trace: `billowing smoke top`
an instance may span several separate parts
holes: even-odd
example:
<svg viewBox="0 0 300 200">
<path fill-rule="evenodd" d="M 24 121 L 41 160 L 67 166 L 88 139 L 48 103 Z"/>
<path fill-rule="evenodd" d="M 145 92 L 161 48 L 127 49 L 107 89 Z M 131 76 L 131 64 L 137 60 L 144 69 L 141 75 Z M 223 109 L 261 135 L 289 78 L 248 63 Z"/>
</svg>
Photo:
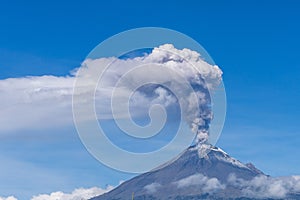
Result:
<svg viewBox="0 0 300 200">
<path fill-rule="evenodd" d="M 199 110 L 193 109 L 198 105 L 193 105 L 197 102 L 193 102 L 188 98 L 186 98 L 187 108 L 185 112 L 185 118 L 189 123 L 192 130 L 197 136 L 197 143 L 199 144 L 206 143 L 208 139 L 209 134 L 208 130 L 210 122 L 212 119 L 211 100 L 210 93 L 219 85 L 222 78 L 222 72 L 219 67 L 215 65 L 211 65 L 204 61 L 199 53 L 186 48 L 181 50 L 176 49 L 172 44 L 166 44 L 153 49 L 152 53 L 145 57 L 144 60 L 146 62 L 161 63 L 165 67 L 167 67 L 177 71 L 183 75 L 189 82 L 193 89 L 198 99 Z"/>
<path fill-rule="evenodd" d="M 207 142 L 209 134 L 208 129 L 213 116 L 211 106 L 211 98 L 210 93 L 214 91 L 218 86 L 222 80 L 222 72 L 218 66 L 207 63 L 198 52 L 186 48 L 181 50 L 177 49 L 171 44 L 165 44 L 153 49 L 151 53 L 138 57 L 124 59 L 114 58 L 87 59 L 83 64 L 84 69 L 88 73 L 81 73 L 90 76 L 95 68 L 106 65 L 111 62 L 110 66 L 106 69 L 98 88 L 99 94 L 103 102 L 104 93 L 108 93 L 117 87 L 122 90 L 122 94 L 126 93 L 130 93 L 135 90 L 135 95 L 131 96 L 130 102 L 140 111 L 142 107 L 147 108 L 154 104 L 161 104 L 165 106 L 170 106 L 179 101 L 183 102 L 183 111 L 184 117 L 191 129 L 196 135 L 196 141 L 198 144 Z M 144 73 L 127 74 L 126 80 L 121 86 L 117 86 L 119 79 L 136 66 L 151 64 L 158 66 L 160 70 L 154 72 L 155 78 L 168 85 L 183 85 L 184 83 L 175 76 L 163 74 L 164 70 L 167 69 L 176 73 L 183 77 L 194 91 L 183 91 L 183 87 L 176 90 L 182 95 L 176 96 L 164 86 L 156 86 L 152 88 L 154 91 L 153 95 L 149 95 L 149 88 L 145 87 L 141 87 L 137 90 L 133 85 L 143 85 L 143 81 L 148 80 L 151 67 Z M 118 96 L 120 102 L 125 100 L 122 97 Z M 103 116 L 108 113 L 102 112 L 99 117 Z M 192 97 L 196 97 L 197 101 Z M 119 116 L 123 116 L 121 113 Z"/>
</svg>

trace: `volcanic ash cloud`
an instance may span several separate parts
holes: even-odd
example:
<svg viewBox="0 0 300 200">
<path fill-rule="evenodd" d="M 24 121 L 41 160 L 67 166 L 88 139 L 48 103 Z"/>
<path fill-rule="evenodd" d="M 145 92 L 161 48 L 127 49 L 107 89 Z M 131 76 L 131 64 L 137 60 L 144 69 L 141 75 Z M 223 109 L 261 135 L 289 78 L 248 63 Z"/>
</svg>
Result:
<svg viewBox="0 0 300 200">
<path fill-rule="evenodd" d="M 93 74 L 97 74 L 97 69 L 102 68 L 106 68 L 100 81 L 97 89 L 98 95 L 96 95 L 99 102 L 110 102 L 112 97 L 113 89 L 119 93 L 113 98 L 119 99 L 119 102 L 126 102 L 128 95 L 134 93 L 131 97 L 130 102 L 132 107 L 131 112 L 131 117 L 143 113 L 148 114 L 149 109 L 152 105 L 157 104 L 168 107 L 181 102 L 183 117 L 190 127 L 192 132 L 196 134 L 196 142 L 199 144 L 207 143 L 209 135 L 209 125 L 213 117 L 211 106 L 212 103 L 210 94 L 218 87 L 222 80 L 222 72 L 218 66 L 207 63 L 198 52 L 186 48 L 181 50 L 177 49 L 171 44 L 165 44 L 153 49 L 151 53 L 138 57 L 124 59 L 114 58 L 110 58 L 88 59 L 84 61 L 81 71 L 81 77 L 88 77 L 88 80 L 98 80 L 98 77 L 93 77 Z M 98 103 L 99 109 L 103 111 L 97 116 L 100 118 L 111 118 L 111 111 L 102 103 Z M 126 107 L 124 110 L 120 109 L 113 117 L 121 118 L 126 116 Z M 163 86 L 156 85 L 151 87 L 143 84 L 150 82 L 158 82 Z M 122 85 L 118 84 L 122 78 Z M 139 70 L 141 65 L 144 70 Z M 141 86 L 137 90 L 136 85 Z M 187 90 L 188 86 L 193 90 Z M 172 91 L 172 87 L 176 92 Z"/>
</svg>

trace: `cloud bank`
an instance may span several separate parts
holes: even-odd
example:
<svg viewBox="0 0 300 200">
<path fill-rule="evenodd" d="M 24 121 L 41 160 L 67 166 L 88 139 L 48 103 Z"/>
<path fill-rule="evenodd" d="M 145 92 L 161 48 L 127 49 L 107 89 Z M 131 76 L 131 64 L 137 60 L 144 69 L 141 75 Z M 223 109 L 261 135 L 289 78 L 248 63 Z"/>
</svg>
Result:
<svg viewBox="0 0 300 200">
<path fill-rule="evenodd" d="M 188 187 L 192 187 L 199 188 L 204 195 L 206 193 L 213 194 L 220 191 L 225 190 L 229 187 L 233 186 L 240 189 L 240 193 L 237 197 L 243 197 L 261 199 L 265 199 L 269 198 L 276 199 L 282 199 L 289 198 L 289 195 L 294 194 L 300 194 L 300 176 L 278 177 L 273 178 L 268 176 L 261 175 L 254 178 L 250 180 L 245 180 L 241 178 L 237 178 L 234 174 L 230 174 L 226 183 L 222 183 L 216 178 L 211 178 L 199 173 L 200 174 L 195 174 L 172 183 L 173 185 L 179 189 L 184 189 Z M 60 191 L 54 192 L 50 194 L 43 194 L 37 195 L 32 197 L 31 200 L 86 200 L 91 198 L 108 192 L 114 188 L 113 186 L 109 186 L 104 189 L 96 187 L 88 188 L 86 189 L 82 188 L 76 189 L 70 193 L 65 193 Z M 164 186 L 159 183 L 155 182 L 144 187 L 145 191 L 149 194 L 153 194 Z M 0 200 L 19 200 L 13 196 L 7 197 L 0 197 Z"/>
<path fill-rule="evenodd" d="M 207 193 L 212 194 L 219 190 L 222 194 L 222 189 L 224 191 L 233 186 L 239 189 L 240 193 L 237 197 L 243 197 L 259 199 L 266 199 L 270 198 L 275 199 L 282 199 L 289 198 L 289 195 L 296 194 L 300 194 L 300 176 L 275 177 L 271 177 L 263 175 L 257 176 L 250 180 L 246 180 L 238 177 L 234 174 L 229 174 L 227 182 L 223 183 L 216 178 L 210 178 L 202 174 L 195 174 L 188 177 L 182 179 L 173 183 L 177 186 L 178 189 L 183 189 L 189 187 L 195 187 L 201 189 L 202 193 Z"/>
<path fill-rule="evenodd" d="M 278 177 L 258 176 L 249 181 L 239 178 L 238 178 L 233 174 L 231 174 L 228 178 L 228 184 L 234 185 L 235 186 L 241 189 L 241 191 L 242 195 L 247 197 L 254 198 L 272 198 L 279 199 L 286 198 L 290 194 L 299 194 L 300 192 L 300 176 Z"/>
<path fill-rule="evenodd" d="M 11 78 L 0 81 L 0 110 L 1 108 L 0 122 L 1 126 L 0 133 L 29 129 L 46 128 L 55 125 L 64 125 L 72 122 L 72 112 L 71 108 L 72 98 L 71 99 L 74 77 L 41 76 L 35 77 Z"/>
<path fill-rule="evenodd" d="M 119 91 L 117 98 L 119 101 L 124 102 L 124 98 L 136 88 L 132 88 L 133 83 L 138 84 L 145 80 L 150 80 L 148 71 L 137 72 L 133 75 L 128 75 L 128 81 L 123 81 L 123 85 L 117 86 L 116 85 L 121 77 L 134 66 L 149 65 L 149 72 L 151 72 L 151 64 L 159 66 L 162 71 L 152 71 L 155 78 L 165 83 L 179 86 L 183 84 L 180 80 L 176 78 L 175 74 L 179 75 L 184 78 L 193 89 L 193 93 L 177 88 L 181 95 L 176 97 L 167 88 L 159 86 L 144 86 L 137 89 L 130 100 L 131 116 L 148 115 L 148 111 L 151 106 L 157 104 L 167 107 L 177 104 L 179 100 L 183 102 L 184 118 L 187 121 L 194 133 L 196 133 L 199 141 L 203 140 L 206 141 L 208 137 L 208 127 L 212 117 L 212 112 L 210 106 L 210 97 L 209 90 L 217 87 L 222 78 L 222 72 L 217 66 L 209 64 L 202 59 L 200 54 L 194 51 L 187 49 L 178 50 L 172 44 L 166 44 L 153 49 L 150 54 L 139 57 L 125 59 L 111 58 L 88 59 L 83 62 L 81 67 L 79 77 L 74 77 L 79 70 L 75 68 L 69 76 L 62 77 L 50 76 L 41 76 L 17 78 L 11 78 L 0 81 L 0 107 L 1 111 L 0 122 L 0 133 L 8 133 L 12 131 L 70 125 L 73 121 L 72 114 L 72 100 L 74 81 L 79 78 L 84 78 L 85 82 L 80 85 L 80 93 L 76 93 L 84 102 L 86 93 L 91 92 L 91 86 L 98 82 L 99 77 L 96 72 L 100 69 L 104 69 L 108 64 L 112 64 L 105 72 L 96 90 L 95 102 L 98 119 L 113 119 L 111 107 L 111 97 L 113 92 L 116 87 Z M 126 116 L 126 107 L 125 110 L 120 109 L 115 117 L 122 117 Z M 166 69 L 173 72 L 170 74 L 166 74 L 162 72 Z"/>
</svg>

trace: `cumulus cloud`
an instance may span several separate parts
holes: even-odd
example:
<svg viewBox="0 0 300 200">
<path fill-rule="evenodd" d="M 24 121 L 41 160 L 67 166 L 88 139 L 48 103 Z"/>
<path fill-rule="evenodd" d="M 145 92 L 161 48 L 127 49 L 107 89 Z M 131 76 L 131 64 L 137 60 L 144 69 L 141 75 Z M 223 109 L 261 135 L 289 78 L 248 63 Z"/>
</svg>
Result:
<svg viewBox="0 0 300 200">
<path fill-rule="evenodd" d="M 17 200 L 14 196 L 10 196 L 8 197 L 0 197 L 0 200 Z"/>
<path fill-rule="evenodd" d="M 202 174 L 195 174 L 188 177 L 187 177 L 173 183 L 179 188 L 184 188 L 194 186 L 200 187 L 202 191 L 206 193 L 210 193 L 215 191 L 217 190 L 224 189 L 225 187 L 225 185 L 221 184 L 219 180 L 216 178 L 210 178 Z"/>
<path fill-rule="evenodd" d="M 151 194 L 157 192 L 157 191 L 161 186 L 161 184 L 156 182 L 149 184 L 144 187 L 144 188 L 146 191 L 146 192 Z"/>
<path fill-rule="evenodd" d="M 300 176 L 274 177 L 262 175 L 257 176 L 250 180 L 246 180 L 238 177 L 234 174 L 229 174 L 227 182 L 223 183 L 216 178 L 209 178 L 202 174 L 195 174 L 188 177 L 182 179 L 172 183 L 177 186 L 178 189 L 182 189 L 194 186 L 201 189 L 203 193 L 211 193 L 222 190 L 226 190 L 227 187 L 232 187 L 238 188 L 241 193 L 238 197 L 243 197 L 261 199 L 271 198 L 274 199 L 281 199 L 288 198 L 292 194 L 300 194 Z"/>
<path fill-rule="evenodd" d="M 265 176 L 263 175 L 255 177 L 251 180 L 246 180 L 239 178 L 238 178 L 233 174 L 231 174 L 228 178 L 228 183 L 235 186 L 240 188 L 243 196 L 244 196 L 252 198 L 275 198 L 277 199 L 286 198 L 288 194 L 296 193 L 300 193 L 300 176 L 278 177 L 272 178 L 274 177 Z"/>
<path fill-rule="evenodd" d="M 105 193 L 109 191 L 114 188 L 112 186 L 108 186 L 106 189 L 98 188 L 99 187 L 94 187 L 86 189 L 82 188 L 76 189 L 71 193 L 64 193 L 60 191 L 51 193 L 52 194 L 42 194 L 32 197 L 31 200 L 86 200 L 91 198 Z"/>
<path fill-rule="evenodd" d="M 32 197 L 31 200 L 87 200 L 93 197 L 98 196 L 107 192 L 113 189 L 115 187 L 111 186 L 108 186 L 108 187 L 104 189 L 96 187 L 88 188 L 83 188 L 75 189 L 73 192 L 69 193 L 65 193 L 60 191 L 54 192 L 50 194 L 43 194 L 37 195 Z M 0 197 L 0 200 L 19 200 L 13 196 L 8 196 L 10 197 Z"/>
<path fill-rule="evenodd" d="M 236 177 L 235 174 L 230 174 L 226 183 L 222 183 L 216 178 L 210 178 L 204 175 L 199 173 L 200 174 L 195 174 L 179 180 L 175 182 L 171 183 L 172 184 L 179 189 L 184 189 L 189 187 L 193 187 L 200 188 L 203 193 L 208 193 L 212 194 L 219 191 L 224 190 L 229 186 L 234 186 L 235 188 L 239 188 L 240 193 L 239 197 L 243 197 L 261 199 L 271 198 L 274 199 L 283 199 L 288 198 L 290 194 L 300 194 L 300 176 L 276 177 L 271 177 L 263 175 L 257 176 L 250 180 L 246 180 L 241 178 Z M 91 198 L 108 192 L 114 188 L 113 186 L 109 186 L 104 189 L 96 187 L 88 188 L 87 189 L 83 188 L 76 189 L 70 193 L 65 193 L 60 191 L 54 192 L 50 194 L 43 194 L 37 195 L 32 197 L 31 200 L 86 200 Z M 156 193 L 159 189 L 163 187 L 159 182 L 155 182 L 150 184 L 149 184 L 144 187 L 145 191 L 150 194 Z M 19 200 L 13 196 L 7 197 L 0 197 L 0 200 Z"/>
<path fill-rule="evenodd" d="M 73 123 L 72 108 L 72 94 L 79 98 L 82 104 L 86 101 L 86 94 L 95 91 L 94 84 L 99 82 L 99 71 L 103 70 L 110 65 L 103 75 L 96 90 L 95 101 L 98 119 L 112 119 L 111 99 L 112 95 L 117 89 L 116 100 L 123 103 L 129 100 L 126 98 L 131 95 L 130 103 L 132 116 L 138 115 L 147 114 L 150 107 L 155 104 L 160 104 L 166 107 L 174 105 L 179 101 L 183 102 L 184 117 L 190 126 L 193 132 L 197 134 L 199 141 L 206 141 L 208 137 L 208 127 L 212 117 L 212 112 L 210 108 L 210 97 L 209 90 L 217 87 L 222 78 L 222 72 L 217 66 L 209 64 L 202 59 L 200 54 L 194 51 L 187 49 L 178 50 L 172 44 L 166 44 L 153 49 L 150 54 L 139 57 L 127 59 L 119 59 L 114 57 L 94 59 L 86 59 L 82 64 L 81 68 L 75 70 L 68 76 L 63 77 L 49 76 L 41 76 L 5 79 L 0 81 L 0 107 L 1 111 L 0 122 L 1 125 L 0 130 L 2 133 L 11 131 L 64 125 Z M 146 81 L 150 81 L 154 78 L 167 85 L 174 88 L 180 95 L 175 97 L 173 93 L 169 91 L 167 87 L 157 86 L 145 86 L 138 88 L 132 87 Z M 114 117 L 128 117 L 127 112 L 127 107 L 120 108 Z M 138 70 L 131 74 L 126 72 L 128 72 L 135 67 L 148 65 L 147 70 Z M 193 93 L 182 87 L 185 80 L 192 87 Z M 83 79 L 77 87 L 76 94 L 73 93 L 74 82 Z M 117 85 L 120 78 L 127 74 L 121 85 Z M 173 73 L 164 73 L 169 70 Z M 86 116 L 88 120 L 92 116 Z M 84 118 L 84 111 L 82 115 Z"/>
</svg>

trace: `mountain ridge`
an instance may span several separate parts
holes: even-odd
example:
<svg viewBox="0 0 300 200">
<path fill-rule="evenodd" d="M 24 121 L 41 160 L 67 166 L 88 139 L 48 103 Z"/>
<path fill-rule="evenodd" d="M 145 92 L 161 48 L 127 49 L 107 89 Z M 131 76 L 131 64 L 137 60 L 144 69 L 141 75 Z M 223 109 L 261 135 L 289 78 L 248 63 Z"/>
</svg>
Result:
<svg viewBox="0 0 300 200">
<path fill-rule="evenodd" d="M 115 200 L 130 199 L 133 192 L 135 195 L 135 200 L 158 199 L 217 199 L 222 199 L 231 198 L 236 199 L 242 196 L 241 191 L 232 184 L 228 184 L 231 177 L 232 178 L 246 180 L 250 180 L 258 176 L 267 176 L 252 164 L 244 164 L 236 159 L 229 156 L 226 152 L 219 148 L 211 145 L 202 145 L 200 149 L 198 146 L 191 146 L 178 156 L 162 165 L 146 173 L 137 176 L 123 183 L 112 191 L 91 199 L 92 200 Z"/>
</svg>

